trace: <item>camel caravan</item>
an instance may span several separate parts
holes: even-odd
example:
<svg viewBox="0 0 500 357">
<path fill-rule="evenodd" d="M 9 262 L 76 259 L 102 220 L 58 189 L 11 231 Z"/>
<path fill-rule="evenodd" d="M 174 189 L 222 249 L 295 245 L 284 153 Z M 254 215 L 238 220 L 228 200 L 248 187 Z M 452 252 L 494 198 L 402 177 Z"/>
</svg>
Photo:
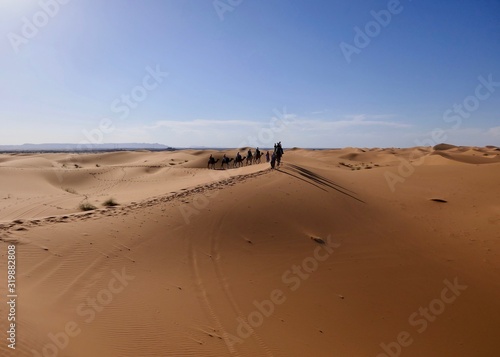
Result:
<svg viewBox="0 0 500 357">
<path fill-rule="evenodd" d="M 221 159 L 217 158 L 217 159 L 210 155 L 207 166 L 208 169 L 216 169 L 216 165 L 220 160 L 220 169 L 238 168 L 239 167 L 246 166 L 254 164 L 260 164 L 265 156 L 266 162 L 270 163 L 271 168 L 275 169 L 276 163 L 279 168 L 281 162 L 281 158 L 283 155 L 283 150 L 280 142 L 274 145 L 274 151 L 271 156 L 268 150 L 265 155 L 257 147 L 254 153 L 249 149 L 246 156 L 242 156 L 238 150 L 236 157 L 232 158 L 227 157 L 225 153 Z"/>
</svg>

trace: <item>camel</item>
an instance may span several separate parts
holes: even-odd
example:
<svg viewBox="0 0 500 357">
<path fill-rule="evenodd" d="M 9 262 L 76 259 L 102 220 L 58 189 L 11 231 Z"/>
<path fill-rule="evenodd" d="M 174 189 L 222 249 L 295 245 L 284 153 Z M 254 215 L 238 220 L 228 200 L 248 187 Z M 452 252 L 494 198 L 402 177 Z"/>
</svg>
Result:
<svg viewBox="0 0 500 357">
<path fill-rule="evenodd" d="M 246 165 L 251 165 L 253 163 L 253 159 L 254 155 L 252 153 L 250 149 L 249 148 L 248 153 L 246 157 Z"/>
<path fill-rule="evenodd" d="M 261 158 L 263 155 L 263 153 L 259 151 L 259 152 L 255 154 L 254 161 L 254 163 L 259 164 L 261 163 Z"/>
<path fill-rule="evenodd" d="M 215 165 L 219 160 L 220 159 L 216 159 L 212 157 L 210 157 L 208 161 L 207 168 L 211 169 L 209 168 L 215 169 Z"/>
<path fill-rule="evenodd" d="M 238 167 L 242 166 L 246 158 L 246 156 L 239 158 L 238 160 L 238 157 L 234 159 L 234 162 L 233 167 Z"/>
<path fill-rule="evenodd" d="M 221 167 L 223 170 L 225 164 L 226 166 L 227 164 L 227 168 L 229 168 L 230 163 L 235 159 L 226 157 L 224 157 L 226 158 L 222 158 L 221 163 Z"/>
</svg>

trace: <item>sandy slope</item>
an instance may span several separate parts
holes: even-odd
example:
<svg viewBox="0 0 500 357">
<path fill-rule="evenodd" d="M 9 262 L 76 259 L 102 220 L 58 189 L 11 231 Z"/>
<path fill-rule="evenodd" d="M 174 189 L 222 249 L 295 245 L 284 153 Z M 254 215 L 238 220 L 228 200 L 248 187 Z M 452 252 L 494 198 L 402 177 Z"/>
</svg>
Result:
<svg viewBox="0 0 500 357">
<path fill-rule="evenodd" d="M 266 164 L 228 170 L 206 170 L 207 155 L 222 156 L 222 152 L 190 151 L 167 153 L 132 152 L 95 155 L 0 155 L 0 237 L 1 253 L 0 268 L 6 272 L 6 245 L 17 243 L 18 275 L 18 336 L 15 354 L 1 343 L 1 355 L 41 356 L 70 356 L 495 356 L 500 348 L 498 339 L 500 284 L 498 278 L 500 271 L 500 152 L 495 147 L 471 148 L 444 146 L 433 148 L 390 149 L 286 150 L 283 168 L 271 172 Z M 89 212 L 79 212 L 78 205 L 85 198 L 100 208 Z M 110 209 L 100 206 L 108 197 L 114 197 L 121 205 Z M 5 276 L 2 272 L 0 293 L 5 296 Z M 7 326 L 4 315 L 0 326 Z"/>
</svg>

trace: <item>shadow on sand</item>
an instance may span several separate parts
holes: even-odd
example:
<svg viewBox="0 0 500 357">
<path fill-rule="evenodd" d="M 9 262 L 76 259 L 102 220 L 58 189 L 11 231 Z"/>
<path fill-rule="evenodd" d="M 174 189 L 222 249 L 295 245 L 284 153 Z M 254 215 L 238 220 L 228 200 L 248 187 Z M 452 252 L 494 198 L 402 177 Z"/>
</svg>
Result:
<svg viewBox="0 0 500 357">
<path fill-rule="evenodd" d="M 333 189 L 362 203 L 366 203 L 366 202 L 354 196 L 357 193 L 335 183 L 329 179 L 325 177 L 315 173 L 303 167 L 297 165 L 291 164 L 282 164 L 281 169 L 277 171 L 291 176 L 295 178 L 299 179 L 320 189 L 327 192 L 326 186 Z M 289 170 L 290 172 L 286 172 Z"/>
</svg>

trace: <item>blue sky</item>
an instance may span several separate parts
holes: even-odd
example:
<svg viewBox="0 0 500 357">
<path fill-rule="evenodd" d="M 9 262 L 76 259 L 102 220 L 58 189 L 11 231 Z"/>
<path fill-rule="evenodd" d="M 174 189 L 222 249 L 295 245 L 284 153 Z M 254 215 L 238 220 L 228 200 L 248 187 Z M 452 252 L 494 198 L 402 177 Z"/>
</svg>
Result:
<svg viewBox="0 0 500 357">
<path fill-rule="evenodd" d="M 264 147 L 281 140 L 285 146 L 314 147 L 405 147 L 444 141 L 460 145 L 500 145 L 500 2 L 491 0 L 466 1 L 394 0 L 389 1 L 209 0 L 39 0 L 0 0 L 0 118 L 2 125 L 0 144 L 45 143 L 68 143 L 156 142 L 177 147 L 198 146 L 232 147 L 253 144 Z"/>
</svg>

